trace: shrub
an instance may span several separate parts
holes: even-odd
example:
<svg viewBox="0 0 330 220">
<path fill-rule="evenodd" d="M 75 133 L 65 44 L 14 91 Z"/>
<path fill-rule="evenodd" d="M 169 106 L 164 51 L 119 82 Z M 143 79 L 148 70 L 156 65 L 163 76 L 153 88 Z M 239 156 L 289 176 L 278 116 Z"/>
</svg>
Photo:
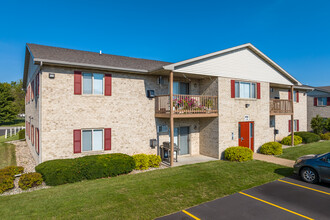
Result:
<svg viewBox="0 0 330 220">
<path fill-rule="evenodd" d="M 135 162 L 135 169 L 140 170 L 144 170 L 149 168 L 149 159 L 148 155 L 144 154 L 135 154 L 137 155 L 133 155 L 133 158 Z"/>
<path fill-rule="evenodd" d="M 253 159 L 253 153 L 251 149 L 245 147 L 237 146 L 235 147 L 230 147 L 225 150 L 225 159 L 229 160 L 230 161 L 237 161 L 239 162 L 251 160 Z"/>
<path fill-rule="evenodd" d="M 291 145 L 292 141 L 291 143 L 291 136 L 286 136 L 288 137 L 283 138 L 281 142 L 281 144 L 286 145 Z M 294 138 L 294 145 L 297 145 L 302 143 L 302 138 L 299 136 L 295 135 Z"/>
<path fill-rule="evenodd" d="M 43 181 L 42 176 L 40 173 L 28 173 L 26 174 L 21 175 L 18 184 L 21 189 L 26 190 L 26 189 L 34 187 L 42 184 Z"/>
<path fill-rule="evenodd" d="M 19 131 L 18 136 L 19 134 L 19 139 L 25 139 L 25 129 L 23 129 Z"/>
<path fill-rule="evenodd" d="M 320 135 L 320 136 L 322 140 L 330 140 L 330 132 L 323 134 Z"/>
<path fill-rule="evenodd" d="M 13 176 L 0 174 L 0 194 L 14 187 L 14 178 Z"/>
<path fill-rule="evenodd" d="M 47 185 L 59 185 L 67 183 L 71 183 L 76 182 L 87 179 L 94 179 L 107 177 L 111 177 L 131 172 L 135 167 L 135 163 L 132 157 L 127 155 L 118 153 L 108 154 L 87 156 L 73 159 L 62 159 L 47 161 L 38 165 L 35 169 L 39 173 L 41 173 L 43 178 Z"/>
<path fill-rule="evenodd" d="M 148 155 L 149 159 L 149 167 L 159 167 L 159 166 L 161 162 L 161 157 L 157 155 Z"/>
<path fill-rule="evenodd" d="M 325 128 L 325 120 L 319 115 L 315 116 L 317 117 L 312 118 L 311 123 L 311 128 L 312 128 L 314 133 L 319 134 L 321 134 Z"/>
<path fill-rule="evenodd" d="M 320 136 L 314 133 L 308 132 L 295 132 L 294 134 L 301 137 L 303 142 L 305 143 L 309 143 L 316 142 L 320 140 Z"/>
<path fill-rule="evenodd" d="M 327 118 L 325 121 L 325 126 L 324 127 L 326 131 L 330 132 L 330 118 Z"/>
<path fill-rule="evenodd" d="M 7 167 L 6 167 L 2 169 L 0 169 L 0 175 L 5 175 L 14 176 L 16 175 L 24 172 L 24 168 L 21 166 L 9 166 Z"/>
<path fill-rule="evenodd" d="M 270 142 L 263 144 L 260 149 L 260 153 L 268 155 L 278 155 L 282 154 L 282 145 L 280 143 L 276 142 Z"/>
</svg>

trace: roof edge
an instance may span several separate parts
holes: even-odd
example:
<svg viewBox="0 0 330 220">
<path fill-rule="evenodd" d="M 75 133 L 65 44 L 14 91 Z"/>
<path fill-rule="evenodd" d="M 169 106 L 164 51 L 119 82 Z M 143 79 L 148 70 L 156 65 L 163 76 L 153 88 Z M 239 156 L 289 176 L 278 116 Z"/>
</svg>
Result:
<svg viewBox="0 0 330 220">
<path fill-rule="evenodd" d="M 222 54 L 237 50 L 244 48 L 248 48 L 250 49 L 260 57 L 280 72 L 292 82 L 294 82 L 298 85 L 302 85 L 302 83 L 301 83 L 286 71 L 276 63 L 263 53 L 250 43 L 246 43 L 241 45 L 230 48 L 215 52 L 200 56 L 182 61 L 175 63 L 163 66 L 163 69 L 172 71 L 175 70 L 175 67 L 180 66 L 186 64 L 192 63 L 196 61 L 208 58 Z"/>
<path fill-rule="evenodd" d="M 125 68 L 115 67 L 100 65 L 87 64 L 72 62 L 61 61 L 44 59 L 35 58 L 33 62 L 38 63 L 42 62 L 44 66 L 46 64 L 51 64 L 59 66 L 67 66 L 84 67 L 91 68 L 104 69 L 111 70 L 128 72 L 139 73 L 148 73 L 148 71 L 146 70 L 137 69 Z"/>
</svg>

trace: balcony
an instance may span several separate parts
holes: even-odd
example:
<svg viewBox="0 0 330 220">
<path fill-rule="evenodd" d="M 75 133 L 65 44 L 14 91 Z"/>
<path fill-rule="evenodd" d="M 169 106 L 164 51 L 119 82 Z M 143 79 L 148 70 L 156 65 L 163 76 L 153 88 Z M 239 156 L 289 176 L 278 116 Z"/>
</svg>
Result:
<svg viewBox="0 0 330 220">
<path fill-rule="evenodd" d="M 270 99 L 270 115 L 292 115 L 293 113 L 293 102 L 290 100 L 274 99 Z"/>
<path fill-rule="evenodd" d="M 210 117 L 218 117 L 218 96 L 190 95 L 173 95 L 173 118 L 187 118 Z M 155 117 L 160 118 L 170 118 L 170 95 L 161 95 L 155 97 Z"/>
</svg>

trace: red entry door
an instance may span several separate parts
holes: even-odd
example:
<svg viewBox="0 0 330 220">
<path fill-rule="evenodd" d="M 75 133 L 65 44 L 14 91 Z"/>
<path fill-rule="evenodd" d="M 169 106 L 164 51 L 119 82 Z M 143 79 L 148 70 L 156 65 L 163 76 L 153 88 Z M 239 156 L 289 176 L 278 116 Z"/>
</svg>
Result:
<svg viewBox="0 0 330 220">
<path fill-rule="evenodd" d="M 250 148 L 253 152 L 254 150 L 254 122 L 239 122 L 239 146 Z"/>
</svg>

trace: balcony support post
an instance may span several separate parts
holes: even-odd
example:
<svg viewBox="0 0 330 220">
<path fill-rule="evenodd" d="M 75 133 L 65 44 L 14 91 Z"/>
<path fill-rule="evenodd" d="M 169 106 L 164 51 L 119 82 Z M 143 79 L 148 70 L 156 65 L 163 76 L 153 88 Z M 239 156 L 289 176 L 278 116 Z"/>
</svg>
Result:
<svg viewBox="0 0 330 220">
<path fill-rule="evenodd" d="M 171 70 L 169 79 L 170 81 L 170 148 L 171 146 L 170 164 L 171 168 L 173 166 L 174 152 L 174 123 L 173 106 L 173 70 L 172 72 Z"/>
<path fill-rule="evenodd" d="M 291 86 L 291 101 L 292 107 L 291 122 L 291 145 L 294 146 L 294 88 L 295 87 Z"/>
</svg>

